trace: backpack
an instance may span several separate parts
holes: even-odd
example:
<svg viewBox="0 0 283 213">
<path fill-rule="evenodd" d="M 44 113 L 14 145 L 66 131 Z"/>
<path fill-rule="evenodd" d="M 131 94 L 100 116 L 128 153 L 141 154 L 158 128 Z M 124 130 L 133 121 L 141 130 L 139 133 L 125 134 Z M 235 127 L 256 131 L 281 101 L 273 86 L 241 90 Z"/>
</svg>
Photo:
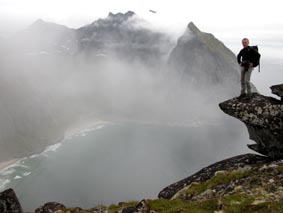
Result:
<svg viewBox="0 0 283 213">
<path fill-rule="evenodd" d="M 256 67 L 258 66 L 258 72 L 260 72 L 260 58 L 261 56 L 258 50 L 258 46 L 256 45 L 254 46 L 250 46 L 250 47 L 253 51 L 253 57 L 251 58 L 253 58 L 252 62 L 257 66 L 253 66 Z"/>
</svg>

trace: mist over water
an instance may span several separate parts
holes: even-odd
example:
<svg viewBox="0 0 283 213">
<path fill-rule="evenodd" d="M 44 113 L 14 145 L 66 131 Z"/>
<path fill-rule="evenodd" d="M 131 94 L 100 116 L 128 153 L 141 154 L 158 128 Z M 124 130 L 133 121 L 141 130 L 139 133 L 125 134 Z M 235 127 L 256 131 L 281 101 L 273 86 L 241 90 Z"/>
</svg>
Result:
<svg viewBox="0 0 283 213">
<path fill-rule="evenodd" d="M 246 153 L 247 133 L 243 126 L 239 123 L 235 123 L 228 119 L 225 123 L 220 125 L 210 124 L 191 127 L 169 126 L 148 124 L 126 123 L 107 124 L 96 129 L 64 140 L 54 151 L 46 151 L 39 155 L 24 159 L 15 167 L 8 170 L 0 175 L 1 180 L 9 178 L 11 182 L 5 186 L 14 188 L 25 210 L 33 210 L 41 204 L 50 201 L 61 202 L 68 206 L 78 206 L 89 208 L 99 204 L 109 204 L 127 200 L 137 200 L 145 198 L 156 198 L 160 190 L 169 184 L 186 177 L 214 162 L 239 154 Z"/>
<path fill-rule="evenodd" d="M 174 182 L 184 178 L 217 161 L 240 154 L 252 152 L 245 147 L 249 141 L 247 131 L 244 125 L 238 121 L 225 115 L 218 109 L 218 103 L 238 95 L 240 91 L 240 83 L 223 82 L 218 85 L 212 83 L 206 84 L 189 85 L 177 72 L 169 72 L 166 61 L 170 52 L 177 42 L 174 37 L 156 51 L 163 54 L 158 57 L 152 57 L 148 60 L 136 60 L 137 56 L 133 53 L 122 60 L 116 52 L 92 52 L 73 54 L 76 50 L 71 44 L 67 54 L 54 49 L 54 44 L 45 46 L 23 33 L 19 34 L 8 42 L 0 40 L 0 64 L 1 68 L 0 75 L 0 118 L 1 151 L 0 160 L 27 156 L 14 167 L 0 174 L 1 188 L 13 187 L 26 211 L 32 210 L 46 202 L 51 201 L 61 202 L 67 206 L 92 207 L 99 204 L 109 204 L 127 200 L 150 198 L 155 198 L 162 188 Z M 282 83 L 282 62 L 271 54 L 280 52 L 281 47 L 274 48 L 270 45 L 261 47 L 262 59 L 261 74 L 254 70 L 252 81 L 261 93 L 269 95 L 268 87 L 276 83 Z M 55 151 L 46 151 L 38 155 L 31 155 L 41 152 L 56 139 L 61 138 L 69 127 L 84 119 L 89 120 L 99 119 L 109 121 L 103 128 L 99 128 L 79 136 L 61 140 Z M 142 49 L 137 42 L 131 48 Z M 109 42 L 108 45 L 114 48 L 119 45 Z M 60 48 L 66 50 L 67 46 L 61 45 Z M 235 43 L 231 42 L 231 46 L 235 47 Z M 21 41 L 24 36 L 26 43 Z M 35 47 L 31 51 L 28 47 Z M 56 38 L 57 34 L 51 34 Z"/>
</svg>

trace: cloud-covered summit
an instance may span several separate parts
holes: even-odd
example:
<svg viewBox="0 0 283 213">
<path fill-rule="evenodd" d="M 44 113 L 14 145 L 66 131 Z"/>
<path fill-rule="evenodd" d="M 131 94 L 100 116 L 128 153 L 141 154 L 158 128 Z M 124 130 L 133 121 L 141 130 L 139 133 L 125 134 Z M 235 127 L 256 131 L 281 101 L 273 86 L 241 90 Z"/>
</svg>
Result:
<svg viewBox="0 0 283 213">
<path fill-rule="evenodd" d="M 79 52 L 87 52 L 88 55 L 94 55 L 102 53 L 105 55 L 110 55 L 118 58 L 122 60 L 135 61 L 139 61 L 153 65 L 157 63 L 165 57 L 173 46 L 173 43 L 169 36 L 163 33 L 153 31 L 139 24 L 144 21 L 133 12 L 129 10 L 126 14 L 118 13 L 117 14 L 109 13 L 108 17 L 104 19 L 100 19 L 90 24 L 80 28 L 77 30 L 78 40 Z"/>
<path fill-rule="evenodd" d="M 4 42 L 0 49 L 0 62 L 1 70 L 0 75 L 2 104 L 0 108 L 0 115 L 3 119 L 0 123 L 0 131 L 4 140 L 0 142 L 1 147 L 8 151 L 1 155 L 1 160 L 27 153 L 31 150 L 38 150 L 48 144 L 65 130 L 69 124 L 83 117 L 95 116 L 100 117 L 128 119 L 145 122 L 166 123 L 185 125 L 215 118 L 217 114 L 213 107 L 219 99 L 238 92 L 233 88 L 237 83 L 238 72 L 235 55 L 221 42 L 209 33 L 201 32 L 193 23 L 189 24 L 185 32 L 176 42 L 167 34 L 153 30 L 145 26 L 141 18 L 130 11 L 126 13 L 109 14 L 105 19 L 100 19 L 77 29 L 73 29 L 60 25 L 39 20 L 26 29 L 18 33 Z M 23 150 L 15 149 L 19 143 L 23 145 Z"/>
</svg>

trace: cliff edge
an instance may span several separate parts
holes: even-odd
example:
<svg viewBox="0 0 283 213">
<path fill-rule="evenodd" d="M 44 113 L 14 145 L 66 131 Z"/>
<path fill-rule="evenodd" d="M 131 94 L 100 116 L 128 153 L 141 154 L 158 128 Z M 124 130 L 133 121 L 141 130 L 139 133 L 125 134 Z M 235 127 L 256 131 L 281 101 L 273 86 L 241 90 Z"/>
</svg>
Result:
<svg viewBox="0 0 283 213">
<path fill-rule="evenodd" d="M 271 86 L 272 93 L 278 95 L 281 99 L 279 100 L 275 98 L 271 97 L 267 97 L 256 93 L 253 93 L 250 97 L 238 98 L 234 98 L 223 102 L 219 104 L 220 108 L 227 114 L 236 118 L 243 122 L 247 127 L 249 133 L 250 139 L 255 141 L 257 144 L 249 144 L 248 147 L 253 150 L 261 154 L 269 157 L 273 159 L 283 159 L 283 103 L 282 99 L 283 95 L 283 84 Z"/>
</svg>

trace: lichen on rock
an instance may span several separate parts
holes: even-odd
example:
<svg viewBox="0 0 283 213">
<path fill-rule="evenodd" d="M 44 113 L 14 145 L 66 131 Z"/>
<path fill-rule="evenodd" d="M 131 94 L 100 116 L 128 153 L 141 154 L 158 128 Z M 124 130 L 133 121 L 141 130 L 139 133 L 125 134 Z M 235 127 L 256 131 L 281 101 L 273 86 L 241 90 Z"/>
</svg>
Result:
<svg viewBox="0 0 283 213">
<path fill-rule="evenodd" d="M 283 108 L 282 95 L 283 85 L 276 85 L 271 87 L 273 93 L 279 95 L 281 98 L 281 100 L 271 97 L 264 96 L 256 93 L 251 94 L 249 97 L 240 98 L 238 97 L 225 101 L 219 104 L 221 110 L 227 114 L 232 116 L 242 121 L 247 127 L 251 139 L 257 143 L 248 145 L 249 148 L 259 153 L 267 156 L 274 159 L 283 159 Z"/>
</svg>

